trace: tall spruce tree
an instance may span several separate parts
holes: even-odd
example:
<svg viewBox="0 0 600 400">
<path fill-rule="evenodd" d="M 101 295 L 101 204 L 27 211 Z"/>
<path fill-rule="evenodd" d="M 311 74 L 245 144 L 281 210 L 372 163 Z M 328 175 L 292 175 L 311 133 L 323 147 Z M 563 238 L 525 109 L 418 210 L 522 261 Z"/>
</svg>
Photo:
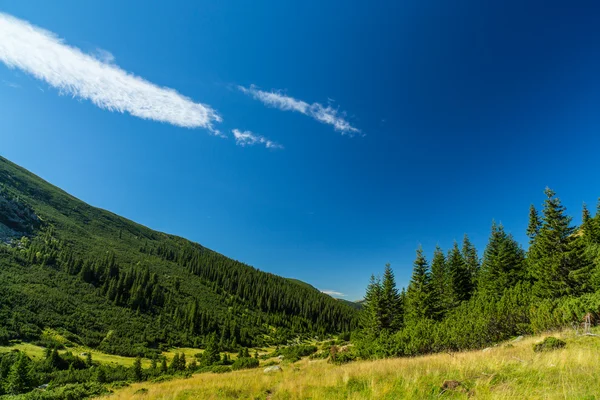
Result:
<svg viewBox="0 0 600 400">
<path fill-rule="evenodd" d="M 438 320 L 444 317 L 445 312 L 450 308 L 451 295 L 449 273 L 447 267 L 446 258 L 439 244 L 435 249 L 431 265 L 431 271 L 432 301 L 436 315 L 433 317 Z"/>
<path fill-rule="evenodd" d="M 6 380 L 6 391 L 10 394 L 16 395 L 27 392 L 31 389 L 30 368 L 30 361 L 24 353 L 20 353 L 16 361 L 11 367 Z"/>
<path fill-rule="evenodd" d="M 383 277 L 381 284 L 381 301 L 382 319 L 381 324 L 384 329 L 389 329 L 393 331 L 399 330 L 403 325 L 404 319 L 402 303 L 396 284 L 394 274 L 389 263 L 385 267 Z"/>
<path fill-rule="evenodd" d="M 467 234 L 465 234 L 463 239 L 463 243 L 461 252 L 467 268 L 471 278 L 471 287 L 473 288 L 477 287 L 477 283 L 478 275 L 480 267 L 480 261 L 478 256 L 477 251 L 473 244 L 471 243 Z"/>
<path fill-rule="evenodd" d="M 484 253 L 478 285 L 478 290 L 498 297 L 502 296 L 504 290 L 512 287 L 518 282 L 525 278 L 525 254 L 523 250 L 513 237 L 505 232 L 503 226 L 493 222 L 490 237 Z"/>
<path fill-rule="evenodd" d="M 530 206 L 528 227 L 526 232 L 528 237 L 530 238 L 530 244 L 532 244 L 539 232 L 541 227 L 541 223 L 538 212 L 533 204 Z"/>
<path fill-rule="evenodd" d="M 374 275 L 371 275 L 370 281 L 366 289 L 363 309 L 361 315 L 361 323 L 364 329 L 371 334 L 378 334 L 382 328 L 382 288 L 380 279 L 375 277 Z"/>
<path fill-rule="evenodd" d="M 412 322 L 418 321 L 426 318 L 431 319 L 435 317 L 434 305 L 432 301 L 432 294 L 433 290 L 429 266 L 421 248 L 418 248 L 412 275 L 406 294 L 406 320 Z"/>
<path fill-rule="evenodd" d="M 540 298 L 554 298 L 579 292 L 586 287 L 579 281 L 583 270 L 588 268 L 583 259 L 575 235 L 575 229 L 571 224 L 571 218 L 565 214 L 566 209 L 551 189 L 547 188 L 545 192 L 547 198 L 544 203 L 542 223 L 538 233 L 533 239 L 528 254 L 528 261 L 531 274 L 535 280 L 534 287 L 534 293 Z"/>
<path fill-rule="evenodd" d="M 570 276 L 575 283 L 577 292 L 583 292 L 594 291 L 598 286 L 598 272 L 595 265 L 597 248 L 597 239 L 596 234 L 595 221 L 584 202 L 582 210 L 582 224 L 573 236 L 572 247 L 571 251 L 580 262 L 580 267 L 571 272 Z"/>
<path fill-rule="evenodd" d="M 141 357 L 138 356 L 135 360 L 133 365 L 132 372 L 132 376 L 135 381 L 142 381 L 144 377 L 143 375 L 142 362 Z"/>
<path fill-rule="evenodd" d="M 456 306 L 463 301 L 467 300 L 471 297 L 473 289 L 470 273 L 456 241 L 454 243 L 453 249 L 449 253 L 447 260 L 451 285 L 451 305 Z"/>
</svg>

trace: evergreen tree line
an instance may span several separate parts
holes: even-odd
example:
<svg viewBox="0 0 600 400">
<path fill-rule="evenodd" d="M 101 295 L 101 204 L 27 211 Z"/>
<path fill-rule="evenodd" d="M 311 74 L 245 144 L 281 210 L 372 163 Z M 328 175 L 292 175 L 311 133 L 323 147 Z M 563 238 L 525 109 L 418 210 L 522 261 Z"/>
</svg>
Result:
<svg viewBox="0 0 600 400">
<path fill-rule="evenodd" d="M 160 242 L 153 245 L 147 243 L 140 249 L 142 253 L 155 255 L 184 267 L 193 274 L 199 277 L 216 291 L 233 295 L 242 302 L 260 310 L 273 317 L 272 322 L 290 320 L 293 331 L 316 332 L 322 334 L 334 332 L 347 332 L 355 327 L 354 313 L 334 299 L 323 295 L 316 290 L 295 283 L 287 279 L 268 273 L 263 272 L 200 246 L 187 241 L 172 241 L 170 242 Z"/>
<path fill-rule="evenodd" d="M 584 204 L 581 226 L 575 227 L 565 208 L 552 190 L 546 189 L 546 196 L 541 213 L 532 205 L 530 209 L 528 229 L 529 247 L 526 252 L 501 224 L 493 223 L 488 243 L 481 259 L 468 237 L 464 236 L 461 247 L 457 242 L 446 254 L 438 245 L 429 264 L 422 248 L 417 249 L 411 280 L 406 290 L 398 291 L 391 267 L 387 264 L 382 279 L 372 276 L 366 291 L 365 306 L 361 316 L 361 330 L 354 335 L 358 353 L 364 358 L 419 354 L 436 351 L 450 351 L 483 347 L 515 335 L 532 333 L 578 323 L 586 313 L 600 314 L 600 211 L 593 217 Z"/>
<path fill-rule="evenodd" d="M 106 251 L 99 256 L 85 252 L 77 252 L 59 238 L 61 234 L 50 226 L 32 238 L 24 237 L 13 247 L 1 247 L 14 259 L 13 264 L 41 267 L 44 271 L 51 270 L 74 277 L 77 281 L 92 285 L 98 294 L 113 306 L 126 308 L 141 316 L 146 315 L 153 321 L 143 329 L 122 329 L 118 326 L 114 327 L 110 336 L 106 337 L 106 330 L 99 329 L 102 321 L 88 321 L 91 329 L 83 331 L 81 323 L 75 323 L 72 332 L 80 336 L 84 344 L 111 353 L 130 356 L 141 354 L 149 356 L 153 349 L 160 350 L 168 346 L 204 346 L 209 335 L 215 333 L 221 350 L 237 351 L 240 346 L 258 346 L 266 344 L 284 344 L 290 339 L 299 335 L 325 335 L 340 331 L 350 331 L 356 324 L 356 311 L 314 290 L 305 290 L 302 286 L 235 262 L 228 263 L 225 257 L 198 247 L 200 252 L 208 254 L 214 262 L 218 262 L 222 271 L 240 269 L 237 273 L 213 282 L 208 280 L 211 276 L 193 278 L 199 283 L 213 289 L 219 300 L 218 307 L 210 307 L 192 293 L 183 291 L 181 277 L 160 275 L 152 270 L 150 259 L 162 256 L 149 251 L 145 257 L 125 265 L 118 261 L 114 252 Z M 11 305 L 9 294 L 4 294 L 0 287 L 0 297 L 4 302 L 9 316 L 0 321 L 0 341 L 13 339 L 36 340 L 44 327 L 67 328 L 61 320 L 66 315 L 60 315 L 58 320 L 51 317 L 43 310 L 47 305 L 36 307 L 35 313 L 25 312 Z M 267 311 L 260 308 L 260 293 L 272 293 L 277 295 L 290 294 L 293 299 L 282 301 L 278 310 Z M 246 299 L 228 291 L 251 286 L 259 304 L 254 304 L 248 288 L 244 288 Z M 182 258 L 175 257 L 160 262 L 185 266 L 190 263 Z M 294 315 L 295 305 L 308 311 L 302 315 Z M 230 280 L 241 279 L 235 286 L 224 284 Z M 15 291 L 13 298 L 16 304 L 22 301 Z M 65 283 L 65 290 L 74 283 Z M 244 269 L 252 270 L 252 274 L 246 274 Z M 266 275 L 268 279 L 261 279 L 259 275 Z M 279 327 L 275 332 L 269 327 Z M 11 263 L 9 257 L 2 260 Z M 322 306 L 322 314 L 316 313 Z M 198 256 L 199 261 L 208 262 Z M 61 307 L 53 307 L 54 312 Z M 33 311 L 29 303 L 28 310 Z M 214 272 L 211 266 L 208 270 Z"/>
</svg>

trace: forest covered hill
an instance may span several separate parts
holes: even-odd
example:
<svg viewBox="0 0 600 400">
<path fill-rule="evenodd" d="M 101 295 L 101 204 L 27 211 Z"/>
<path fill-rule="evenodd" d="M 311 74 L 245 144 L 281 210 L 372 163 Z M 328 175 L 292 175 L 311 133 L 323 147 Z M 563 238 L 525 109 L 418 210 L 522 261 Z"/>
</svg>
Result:
<svg viewBox="0 0 600 400">
<path fill-rule="evenodd" d="M 240 346 L 254 346 L 285 343 L 290 338 L 300 336 L 311 337 L 350 331 L 356 326 L 356 310 L 320 292 L 307 284 L 266 273 L 179 237 L 157 232 L 109 212 L 90 206 L 0 156 L 0 344 L 16 339 L 38 341 L 44 328 L 56 329 L 71 340 L 109 353 L 133 356 L 142 355 L 149 356 L 169 346 L 203 346 L 209 339 L 218 342 L 221 349 L 235 350 Z"/>
</svg>

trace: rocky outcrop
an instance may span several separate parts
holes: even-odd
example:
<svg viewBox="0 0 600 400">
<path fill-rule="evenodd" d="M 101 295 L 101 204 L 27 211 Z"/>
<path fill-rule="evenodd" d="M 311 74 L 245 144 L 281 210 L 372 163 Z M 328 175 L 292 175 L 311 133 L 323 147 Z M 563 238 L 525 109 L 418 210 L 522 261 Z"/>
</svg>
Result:
<svg viewBox="0 0 600 400">
<path fill-rule="evenodd" d="M 281 367 L 277 365 L 273 366 L 270 366 L 264 369 L 264 373 L 282 372 L 283 371 Z"/>
<path fill-rule="evenodd" d="M 8 242 L 12 239 L 31 234 L 40 226 L 40 219 L 28 205 L 16 198 L 12 196 L 5 190 L 0 190 L 0 241 L 4 242 Z"/>
</svg>

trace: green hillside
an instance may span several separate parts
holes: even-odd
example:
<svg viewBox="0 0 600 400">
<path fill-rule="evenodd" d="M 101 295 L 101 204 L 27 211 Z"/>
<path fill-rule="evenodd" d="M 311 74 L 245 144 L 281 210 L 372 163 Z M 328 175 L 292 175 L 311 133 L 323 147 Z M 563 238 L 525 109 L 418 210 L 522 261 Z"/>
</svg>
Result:
<svg viewBox="0 0 600 400">
<path fill-rule="evenodd" d="M 16 339 L 31 341 L 39 340 L 43 329 L 52 328 L 76 343 L 110 353 L 130 356 L 143 354 L 148 356 L 170 346 L 202 347 L 209 339 L 218 342 L 222 350 L 236 350 L 241 346 L 258 346 L 284 343 L 293 337 L 322 335 L 349 331 L 356 325 L 356 311 L 306 284 L 266 273 L 179 237 L 157 232 L 109 212 L 88 205 L 0 156 L 0 290 L 0 344 Z"/>
</svg>

